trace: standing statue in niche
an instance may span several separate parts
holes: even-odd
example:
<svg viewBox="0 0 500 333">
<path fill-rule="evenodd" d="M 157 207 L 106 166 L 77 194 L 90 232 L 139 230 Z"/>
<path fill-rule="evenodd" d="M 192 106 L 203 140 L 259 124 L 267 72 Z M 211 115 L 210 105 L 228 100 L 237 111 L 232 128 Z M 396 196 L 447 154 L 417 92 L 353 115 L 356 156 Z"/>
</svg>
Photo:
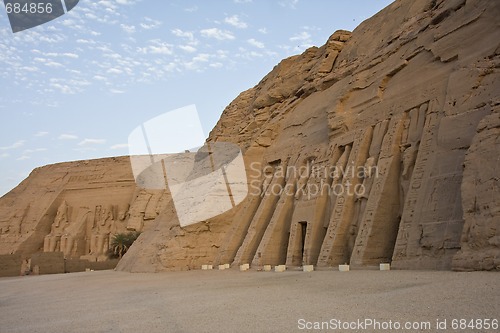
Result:
<svg viewBox="0 0 500 333">
<path fill-rule="evenodd" d="M 417 158 L 418 150 L 418 143 L 414 143 L 401 146 L 402 158 L 401 183 L 401 198 L 400 202 L 403 203 L 408 191 L 412 173 L 413 173 L 413 169 Z"/>
<path fill-rule="evenodd" d="M 29 203 L 23 211 L 16 211 L 6 220 L 10 223 L 4 228 L 0 228 L 0 235 L 3 234 L 9 234 L 17 236 L 20 236 L 22 233 L 22 225 L 25 220 L 27 215 L 30 208 L 30 204 Z"/>
<path fill-rule="evenodd" d="M 348 145 L 343 147 L 343 152 L 339 159 L 338 160 L 332 171 L 332 177 L 333 179 L 332 184 L 332 188 L 336 185 L 341 183 L 343 177 L 346 173 L 348 169 L 346 169 L 351 150 L 351 147 L 352 146 Z"/>
<path fill-rule="evenodd" d="M 356 193 L 353 219 L 349 231 L 348 250 L 350 255 L 352 254 L 360 228 L 362 228 L 362 223 L 372 188 L 375 181 L 378 176 L 378 161 L 382 147 L 383 141 L 388 129 L 389 121 L 385 120 L 376 124 L 373 129 L 372 139 L 370 145 L 368 153 L 368 157 L 363 166 L 361 177 L 361 192 Z"/>
<path fill-rule="evenodd" d="M 61 237 L 66 229 L 69 225 L 68 212 L 69 208 L 65 200 L 58 209 L 55 219 L 51 226 L 51 231 L 44 239 L 44 252 L 50 252 L 63 251 L 60 248 L 60 243 Z"/>
<path fill-rule="evenodd" d="M 370 156 L 366 161 L 363 168 L 363 179 L 361 189 L 361 191 L 355 193 L 355 204 L 353 220 L 349 229 L 348 249 L 348 253 L 351 254 L 354 248 L 355 243 L 358 232 L 359 226 L 360 221 L 363 213 L 366 207 L 369 196 L 376 174 L 375 170 L 377 165 L 376 162 L 376 157 Z"/>
<path fill-rule="evenodd" d="M 314 162 L 314 160 L 308 160 L 304 166 L 304 168 L 299 168 L 299 172 L 294 172 L 296 178 L 298 175 L 297 185 L 297 189 L 295 195 L 295 199 L 301 199 L 304 194 L 308 194 L 305 192 L 307 191 L 307 187 L 306 187 L 310 177 L 312 166 Z"/>
<path fill-rule="evenodd" d="M 414 108 L 409 111 L 409 125 L 407 131 L 407 137 L 406 142 L 399 147 L 402 154 L 402 166 L 400 178 L 400 200 L 401 212 L 403 209 L 409 188 L 419 149 L 421 137 L 423 132 L 428 104 L 424 104 L 417 108 Z"/>
<path fill-rule="evenodd" d="M 78 214 L 77 220 L 71 224 L 71 226 L 64 230 L 60 240 L 60 251 L 63 252 L 66 258 L 76 255 L 78 252 L 78 238 L 82 238 L 82 229 L 87 225 L 88 216 L 92 213 L 86 208 L 80 208 L 80 212 L 84 212 Z"/>
<path fill-rule="evenodd" d="M 121 221 L 125 221 L 127 217 L 130 214 L 128 213 L 130 206 L 130 204 L 127 204 L 123 206 L 119 206 L 118 211 L 118 220 Z"/>
<path fill-rule="evenodd" d="M 101 206 L 97 206 L 96 209 L 95 220 L 96 218 L 96 224 L 92 233 L 91 240 L 91 245 L 90 247 L 91 251 L 91 255 L 99 256 L 105 254 L 109 247 L 109 238 L 114 224 L 113 207 L 104 208 Z"/>
</svg>

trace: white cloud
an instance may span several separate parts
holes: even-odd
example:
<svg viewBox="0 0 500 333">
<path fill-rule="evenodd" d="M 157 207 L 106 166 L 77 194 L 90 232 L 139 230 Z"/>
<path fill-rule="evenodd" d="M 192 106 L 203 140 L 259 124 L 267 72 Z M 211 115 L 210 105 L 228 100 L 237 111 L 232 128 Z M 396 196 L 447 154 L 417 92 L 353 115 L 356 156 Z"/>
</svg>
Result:
<svg viewBox="0 0 500 333">
<path fill-rule="evenodd" d="M 60 91 L 61 93 L 66 94 L 75 94 L 76 92 L 77 91 L 68 85 L 59 83 L 50 83 L 50 86 Z"/>
<path fill-rule="evenodd" d="M 107 81 L 107 78 L 103 76 L 99 75 L 96 75 L 92 78 L 99 81 Z"/>
<path fill-rule="evenodd" d="M 242 4 L 245 3 L 251 3 L 254 1 L 252 0 L 233 0 L 234 3 Z"/>
<path fill-rule="evenodd" d="M 106 140 L 102 139 L 89 139 L 87 138 L 78 143 L 79 146 L 93 145 L 96 144 L 102 144 L 106 143 Z"/>
<path fill-rule="evenodd" d="M 48 52 L 43 52 L 39 50 L 35 49 L 31 51 L 34 53 L 39 54 L 40 54 L 46 57 L 65 57 L 75 59 L 79 58 L 79 55 L 75 53 L 65 52 L 66 53 Z M 43 58 L 35 58 L 35 60 L 39 61 Z"/>
<path fill-rule="evenodd" d="M 200 31 L 200 32 L 203 37 L 210 38 L 214 38 L 220 40 L 231 40 L 235 39 L 234 35 L 229 31 L 216 28 L 211 28 L 209 29 L 204 29 Z"/>
<path fill-rule="evenodd" d="M 180 45 L 179 48 L 186 52 L 191 53 L 195 52 L 198 50 L 194 47 L 189 45 Z"/>
<path fill-rule="evenodd" d="M 184 67 L 189 70 L 201 70 L 203 65 L 210 61 L 211 55 L 206 53 L 202 53 L 193 57 L 191 61 L 187 62 L 184 63 Z"/>
<path fill-rule="evenodd" d="M 259 31 L 258 32 L 262 34 L 267 34 L 268 33 L 267 28 L 261 28 L 257 30 Z"/>
<path fill-rule="evenodd" d="M 80 58 L 79 57 L 77 54 L 73 53 L 62 53 L 64 54 L 60 54 L 63 56 L 76 59 L 76 58 Z"/>
<path fill-rule="evenodd" d="M 193 61 L 200 62 L 205 62 L 209 61 L 210 55 L 205 53 L 203 53 L 198 55 L 193 58 Z"/>
<path fill-rule="evenodd" d="M 251 45 L 261 49 L 265 47 L 264 43 L 261 42 L 256 40 L 253 38 L 249 39 L 246 41 Z"/>
<path fill-rule="evenodd" d="M 173 54 L 172 47 L 173 49 L 173 45 L 165 42 L 160 41 L 162 40 L 155 39 L 157 40 L 151 40 L 149 41 L 150 45 L 145 47 L 140 48 L 142 47 L 137 48 L 138 53 L 149 54 L 154 54 L 169 55 Z"/>
<path fill-rule="evenodd" d="M 219 62 L 215 62 L 217 63 L 211 63 L 209 66 L 213 68 L 219 68 L 223 67 L 223 64 Z"/>
<path fill-rule="evenodd" d="M 136 31 L 136 27 L 132 25 L 121 24 L 120 27 L 121 25 L 122 30 L 126 32 L 127 33 L 134 33 Z"/>
<path fill-rule="evenodd" d="M 114 150 L 119 149 L 128 149 L 129 147 L 130 146 L 126 143 L 124 144 L 116 144 L 110 147 L 110 149 Z"/>
<path fill-rule="evenodd" d="M 188 7 L 184 9 L 187 12 L 194 12 L 198 10 L 199 8 L 198 6 L 194 5 L 195 6 Z"/>
<path fill-rule="evenodd" d="M 226 17 L 224 20 L 224 22 L 228 24 L 238 28 L 243 29 L 248 27 L 247 23 L 244 22 L 240 20 L 240 18 L 236 15 L 232 15 L 234 16 Z"/>
<path fill-rule="evenodd" d="M 78 136 L 70 134 L 62 134 L 57 138 L 60 140 L 74 140 L 78 139 Z"/>
<path fill-rule="evenodd" d="M 45 136 L 49 134 L 49 132 L 45 131 L 40 131 L 38 132 L 33 136 L 37 137 L 41 137 Z"/>
<path fill-rule="evenodd" d="M 24 155 L 16 159 L 17 160 L 19 161 L 26 160 L 30 159 L 30 157 L 26 155 Z"/>
<path fill-rule="evenodd" d="M 111 90 L 110 88 L 110 92 L 114 94 L 121 94 L 125 93 L 125 91 L 112 88 Z"/>
<path fill-rule="evenodd" d="M 145 22 L 140 23 L 140 25 L 143 29 L 148 30 L 150 30 L 158 27 L 162 24 L 160 21 L 149 18 L 150 17 L 145 17 L 144 20 Z"/>
<path fill-rule="evenodd" d="M 107 73 L 112 74 L 120 74 L 124 72 L 120 69 L 116 68 L 111 68 L 107 70 Z"/>
<path fill-rule="evenodd" d="M 66 79 L 52 78 L 48 80 L 50 82 L 49 86 L 59 91 L 64 94 L 73 94 L 78 93 L 84 91 L 84 87 L 88 86 L 92 83 L 84 79 Z"/>
<path fill-rule="evenodd" d="M 166 43 L 160 43 L 156 45 L 153 45 L 149 47 L 150 53 L 155 54 L 171 55 L 173 52 L 171 48 L 171 45 Z"/>
<path fill-rule="evenodd" d="M 292 9 L 296 9 L 296 5 L 298 4 L 299 0 L 284 0 L 279 2 L 279 5 L 283 7 L 290 7 Z"/>
<path fill-rule="evenodd" d="M 46 148 L 37 148 L 35 149 L 28 149 L 23 152 L 23 154 L 29 154 L 37 152 L 41 152 L 49 150 Z"/>
<path fill-rule="evenodd" d="M 96 41 L 87 39 L 77 39 L 76 42 L 80 44 L 96 44 Z"/>
<path fill-rule="evenodd" d="M 20 140 L 9 146 L 0 147 L 0 150 L 9 150 L 16 149 L 22 147 L 25 143 L 27 141 L 23 140 Z"/>
<path fill-rule="evenodd" d="M 240 52 L 236 54 L 237 57 L 245 59 L 251 59 L 256 58 L 263 57 L 263 54 L 255 51 L 249 51 L 246 49 L 242 47 L 241 47 L 237 50 Z"/>
<path fill-rule="evenodd" d="M 62 64 L 54 61 L 49 61 L 45 63 L 44 64 L 44 65 L 50 67 L 54 68 L 61 67 L 65 67 Z"/>
<path fill-rule="evenodd" d="M 38 72 L 40 71 L 39 68 L 38 68 L 34 66 L 23 66 L 25 67 L 21 67 L 20 69 L 28 72 Z"/>
<path fill-rule="evenodd" d="M 0 158 L 6 158 L 10 156 L 10 154 L 8 153 L 2 153 L 1 155 L 0 153 Z"/>
<path fill-rule="evenodd" d="M 172 34 L 173 34 L 178 37 L 181 37 L 186 38 L 190 40 L 194 40 L 194 35 L 192 32 L 180 30 L 182 29 L 175 29 L 171 30 Z"/>
<path fill-rule="evenodd" d="M 291 41 L 305 41 L 310 39 L 311 37 L 311 36 L 308 32 L 304 31 L 298 34 L 297 34 L 289 39 Z"/>
</svg>

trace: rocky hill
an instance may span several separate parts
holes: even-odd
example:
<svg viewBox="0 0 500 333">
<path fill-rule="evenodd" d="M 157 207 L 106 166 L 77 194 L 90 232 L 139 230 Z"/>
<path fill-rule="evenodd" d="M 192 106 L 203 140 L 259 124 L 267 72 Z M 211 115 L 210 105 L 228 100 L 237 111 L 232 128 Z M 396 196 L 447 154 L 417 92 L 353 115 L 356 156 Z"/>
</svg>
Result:
<svg viewBox="0 0 500 333">
<path fill-rule="evenodd" d="M 250 188 L 258 189 L 233 209 L 197 224 L 181 227 L 169 194 L 165 191 L 141 190 L 136 187 L 127 157 L 54 165 L 36 170 L 19 186 L 0 200 L 0 253 L 21 253 L 26 257 L 37 251 L 63 251 L 66 255 L 95 260 L 101 256 L 112 233 L 128 229 L 144 231 L 118 265 L 118 269 L 134 272 L 193 269 L 205 264 L 250 264 L 254 267 L 273 265 L 334 267 L 347 262 L 354 266 L 370 266 L 389 261 L 398 269 L 500 270 L 500 75 L 500 3 L 488 0 L 418 0 L 395 2 L 362 24 L 352 32 L 336 31 L 323 46 L 310 48 L 300 55 L 283 60 L 257 86 L 242 93 L 226 108 L 208 139 L 207 143 L 232 142 L 243 150 Z M 276 187 L 292 189 L 284 192 L 274 191 Z"/>
</svg>

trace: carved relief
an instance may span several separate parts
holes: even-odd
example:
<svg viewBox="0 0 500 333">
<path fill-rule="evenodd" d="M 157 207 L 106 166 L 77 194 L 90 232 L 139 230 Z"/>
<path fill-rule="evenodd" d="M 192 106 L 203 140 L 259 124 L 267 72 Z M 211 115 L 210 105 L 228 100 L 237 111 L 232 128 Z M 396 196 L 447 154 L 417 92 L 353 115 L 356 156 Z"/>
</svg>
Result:
<svg viewBox="0 0 500 333">
<path fill-rule="evenodd" d="M 400 182 L 400 192 L 401 212 L 402 215 L 403 205 L 407 196 L 408 190 L 419 150 L 420 142 L 425 122 L 427 109 L 428 109 L 428 103 L 424 103 L 418 107 L 414 108 L 409 111 L 408 127 L 405 129 L 405 133 L 403 135 L 403 139 L 406 139 L 401 146 L 402 160 L 402 164 Z"/>
<path fill-rule="evenodd" d="M 44 252 L 56 252 L 60 251 L 61 237 L 70 223 L 68 215 L 69 215 L 69 207 L 65 200 L 59 207 L 55 216 L 54 221 L 51 226 L 51 230 L 49 234 L 45 237 L 44 242 Z"/>
</svg>

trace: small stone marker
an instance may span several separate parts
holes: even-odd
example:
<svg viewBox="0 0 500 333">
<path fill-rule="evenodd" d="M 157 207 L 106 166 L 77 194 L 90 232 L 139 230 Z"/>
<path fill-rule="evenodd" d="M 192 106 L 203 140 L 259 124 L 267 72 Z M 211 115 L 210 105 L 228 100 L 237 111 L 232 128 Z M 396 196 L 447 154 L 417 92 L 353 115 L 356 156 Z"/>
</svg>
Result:
<svg viewBox="0 0 500 333">
<path fill-rule="evenodd" d="M 343 265 L 339 265 L 339 271 L 344 272 L 346 272 L 350 270 L 349 267 L 349 265 L 345 264 Z"/>
<path fill-rule="evenodd" d="M 284 272 L 286 269 L 286 265 L 279 265 L 275 266 L 275 272 Z"/>
<path fill-rule="evenodd" d="M 303 268 L 303 272 L 310 272 L 314 271 L 314 266 L 312 265 L 304 265 Z"/>
<path fill-rule="evenodd" d="M 272 269 L 271 265 L 264 265 L 263 268 L 263 270 L 268 272 L 272 270 Z"/>
<path fill-rule="evenodd" d="M 390 269 L 390 264 L 388 263 L 380 263 L 380 271 L 389 271 Z"/>
</svg>

